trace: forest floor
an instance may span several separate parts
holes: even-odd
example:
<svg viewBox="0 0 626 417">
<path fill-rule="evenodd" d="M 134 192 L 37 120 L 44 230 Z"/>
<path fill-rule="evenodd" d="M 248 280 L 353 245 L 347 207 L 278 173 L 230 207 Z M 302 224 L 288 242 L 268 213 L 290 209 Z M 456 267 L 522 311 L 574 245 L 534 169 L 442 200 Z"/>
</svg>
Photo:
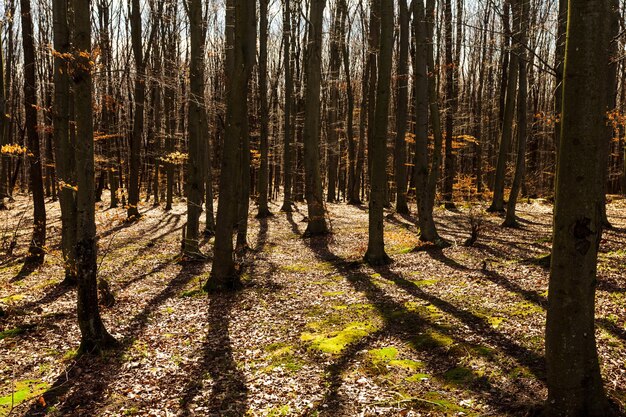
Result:
<svg viewBox="0 0 626 417">
<path fill-rule="evenodd" d="M 107 328 L 121 343 L 120 348 L 100 356 L 75 357 L 80 338 L 75 313 L 75 290 L 62 285 L 63 271 L 59 245 L 60 225 L 58 203 L 47 202 L 49 246 L 45 264 L 35 271 L 22 267 L 31 229 L 31 204 L 21 196 L 10 211 L 1 212 L 0 305 L 6 315 L 0 318 L 0 415 L 101 416 L 139 415 L 144 416 L 349 416 L 372 415 L 407 416 L 476 416 L 533 415 L 546 395 L 543 353 L 548 271 L 536 262 L 550 252 L 552 207 L 538 200 L 519 205 L 522 229 L 501 229 L 501 217 L 485 215 L 483 232 L 474 248 L 461 245 L 469 234 L 467 206 L 456 211 L 436 210 L 440 233 L 454 245 L 447 249 L 412 251 L 418 243 L 413 217 L 386 213 L 385 235 L 388 252 L 395 262 L 388 267 L 371 268 L 360 261 L 367 244 L 367 208 L 335 204 L 328 205 L 333 233 L 325 238 L 303 239 L 305 205 L 292 214 L 279 213 L 277 204 L 270 207 L 276 215 L 263 221 L 251 218 L 249 240 L 252 250 L 246 261 L 243 290 L 230 294 L 208 295 L 200 291 L 211 270 L 212 240 L 202 242 L 208 263 L 180 262 L 179 251 L 186 206 L 179 202 L 170 213 L 145 203 L 140 221 L 126 224 L 124 209 L 107 210 L 102 204 L 97 211 L 100 276 L 108 279 L 118 302 L 101 311 Z M 618 229 L 607 232 L 601 246 L 597 300 L 597 338 L 606 390 L 623 413 L 626 403 L 626 200 L 609 205 L 609 217 Z M 17 228 L 17 246 L 9 258 L 3 254 Z"/>
</svg>

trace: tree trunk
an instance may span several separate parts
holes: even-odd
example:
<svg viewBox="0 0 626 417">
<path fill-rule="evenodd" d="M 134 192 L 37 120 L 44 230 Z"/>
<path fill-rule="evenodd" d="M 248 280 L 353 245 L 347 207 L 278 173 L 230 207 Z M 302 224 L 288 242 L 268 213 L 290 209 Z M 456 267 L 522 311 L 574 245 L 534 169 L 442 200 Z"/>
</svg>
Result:
<svg viewBox="0 0 626 417">
<path fill-rule="evenodd" d="M 27 135 L 30 166 L 29 174 L 31 190 L 33 194 L 34 218 L 34 228 L 29 250 L 29 256 L 31 260 L 39 264 L 43 263 L 45 252 L 46 228 L 46 216 L 42 175 L 42 166 L 37 116 L 37 90 L 36 67 L 32 18 L 30 4 L 30 0 L 20 0 L 24 59 L 24 90 L 25 126 Z"/>
<path fill-rule="evenodd" d="M 350 205 L 353 199 L 355 185 L 357 181 L 356 174 L 356 144 L 354 136 L 354 93 L 352 84 L 352 80 L 350 60 L 350 51 L 349 44 L 346 39 L 346 34 L 342 34 L 341 43 L 342 54 L 344 73 L 346 81 L 347 107 L 346 112 L 346 125 L 347 147 L 348 164 L 347 171 L 347 200 Z M 339 7 L 342 9 L 342 13 L 347 17 L 348 11 L 346 0 L 339 0 Z M 350 28 L 349 27 L 347 37 L 349 40 L 350 34 Z"/>
<path fill-rule="evenodd" d="M 546 405 L 546 416 L 605 416 L 609 414 L 601 377 L 595 338 L 595 288 L 597 280 L 597 252 L 602 232 L 601 206 L 603 202 L 601 180 L 604 167 L 597 166 L 604 144 L 598 138 L 606 137 L 606 109 L 609 84 L 607 79 L 608 71 L 610 35 L 610 2 L 597 0 L 570 0 L 568 25 L 561 125 L 561 141 L 559 147 L 552 255 L 550 275 L 546 335 L 546 351 L 548 394 Z"/>
<path fill-rule="evenodd" d="M 512 44 L 509 61 L 508 79 L 502 128 L 499 150 L 496 169 L 492 204 L 487 211 L 492 212 L 504 212 L 504 194 L 506 175 L 506 168 L 513 132 L 513 121 L 515 113 L 516 95 L 519 71 L 519 57 L 520 47 L 518 41 L 518 37 L 520 30 L 519 13 L 513 12 L 513 30 L 514 34 Z"/>
<path fill-rule="evenodd" d="M 284 189 L 283 204 L 280 211 L 289 212 L 293 210 L 292 192 L 293 170 L 292 153 L 293 155 L 292 132 L 291 114 L 293 99 L 293 81 L 291 67 L 291 9 L 290 0 L 284 0 L 283 11 L 283 35 L 285 84 L 284 101 L 284 127 L 283 131 L 284 139 L 283 151 L 284 181 Z"/>
<path fill-rule="evenodd" d="M 228 0 L 226 14 L 227 28 L 227 49 L 226 68 L 227 80 L 226 93 L 227 97 L 226 124 L 220 178 L 220 188 L 217 217 L 214 256 L 211 275 L 205 286 L 205 290 L 214 291 L 236 288 L 240 283 L 236 272 L 233 254 L 233 224 L 237 217 L 238 198 L 237 183 L 233 180 L 238 174 L 240 148 L 239 144 L 244 131 L 247 115 L 245 111 L 246 107 L 242 101 L 247 99 L 248 84 L 255 56 L 256 33 L 255 14 L 255 2 L 247 0 Z"/>
<path fill-rule="evenodd" d="M 518 227 L 516 215 L 516 205 L 521 186 L 526 172 L 526 166 L 525 162 L 526 154 L 527 132 L 527 43 L 527 36 L 529 13 L 530 6 L 527 0 L 517 0 L 517 6 L 514 10 L 514 13 L 521 13 L 521 30 L 514 35 L 519 38 L 518 42 L 519 46 L 519 83 L 517 107 L 517 124 L 518 142 L 516 167 L 512 186 L 507 206 L 506 216 L 504 221 L 503 226 L 508 227 Z"/>
<path fill-rule="evenodd" d="M 115 340 L 106 330 L 99 314 L 97 287 L 97 255 L 94 182 L 94 152 L 91 62 L 91 20 L 90 1 L 74 0 L 73 4 L 74 20 L 74 64 L 73 73 L 76 128 L 77 133 L 76 138 L 77 186 L 76 197 L 77 217 L 76 252 L 78 279 L 78 319 L 81 333 L 80 353 L 97 353 L 116 344 Z"/>
<path fill-rule="evenodd" d="M 309 236 L 322 235 L 328 233 L 326 221 L 320 170 L 319 144 L 320 140 L 320 97 L 321 75 L 321 61 L 323 18 L 323 11 L 325 7 L 325 0 L 311 0 L 310 4 L 308 28 L 308 43 L 305 58 L 305 76 L 306 80 L 305 93 L 305 115 L 303 135 L 305 175 L 305 192 L 308 209 L 308 225 L 304 235 Z"/>
<path fill-rule="evenodd" d="M 0 36 L 0 120 L 0 148 L 4 145 L 8 144 L 7 129 L 8 120 L 6 116 L 7 112 L 7 108 L 6 101 L 8 97 L 5 90 L 8 90 L 5 85 L 4 78 L 4 52 L 2 38 Z M 9 197 L 8 190 L 8 181 L 9 161 L 8 157 L 0 153 L 0 210 L 8 209 L 5 203 L 5 199 Z"/>
<path fill-rule="evenodd" d="M 269 109 L 267 89 L 268 88 L 267 77 L 267 67 L 268 19 L 268 0 L 260 0 L 260 26 L 259 59 L 259 65 L 258 69 L 259 77 L 260 123 L 260 166 L 258 182 L 258 209 L 257 218 L 264 218 L 271 215 L 268 205 L 268 201 L 269 185 L 268 181 L 269 173 Z"/>
<path fill-rule="evenodd" d="M 369 156 L 371 160 L 370 167 L 370 187 L 368 249 L 363 259 L 371 265 L 382 265 L 390 263 L 390 259 L 384 251 L 384 215 L 386 172 L 386 142 L 388 131 L 388 117 L 390 97 L 390 86 L 392 66 L 394 21 L 394 7 L 393 2 L 372 0 L 371 6 L 380 17 L 380 41 L 378 51 L 379 65 L 373 133 L 373 137 L 370 141 Z"/>
<path fill-rule="evenodd" d="M 128 195 L 128 204 L 127 215 L 128 219 L 135 219 L 140 217 L 138 206 L 139 202 L 140 174 L 140 150 L 144 124 L 145 84 L 145 77 L 146 59 L 143 52 L 142 27 L 142 20 L 139 0 L 132 0 L 130 21 L 131 25 L 131 35 L 132 47 L 135 60 L 136 70 L 134 92 L 134 98 L 135 104 L 134 113 L 133 126 L 130 138 L 130 165 Z"/>
<path fill-rule="evenodd" d="M 166 29 L 167 33 L 165 42 L 166 46 L 164 51 L 166 64 L 165 69 L 165 73 L 167 80 L 173 80 L 165 85 L 164 97 L 165 127 L 166 131 L 165 144 L 165 149 L 167 156 L 175 151 L 176 115 L 175 107 L 176 101 L 176 89 L 173 81 L 176 76 L 176 66 L 173 64 L 176 59 L 176 19 L 178 15 L 177 2 L 173 2 L 173 4 L 169 4 L 166 10 Z M 166 175 L 166 201 L 165 210 L 172 210 L 174 187 L 175 180 L 174 175 L 175 166 L 172 162 L 168 160 L 165 165 Z"/>
<path fill-rule="evenodd" d="M 414 21 L 417 44 L 416 49 L 415 69 L 416 95 L 416 142 L 415 165 L 418 211 L 418 221 L 421 241 L 434 243 L 440 246 L 446 246 L 446 242 L 440 238 L 434 222 L 433 213 L 437 184 L 441 168 L 443 139 L 440 121 L 440 113 L 437 95 L 436 77 L 433 42 L 435 0 L 427 0 L 427 8 L 424 12 L 424 5 L 422 0 L 416 0 L 414 4 Z M 428 167 L 428 116 L 429 112 L 434 139 L 431 168 Z"/>
<path fill-rule="evenodd" d="M 337 128 L 339 103 L 339 73 L 341 66 L 341 60 L 340 47 L 342 35 L 340 29 L 343 25 L 343 10 L 338 3 L 334 10 L 330 34 L 329 63 L 327 108 L 327 199 L 328 203 L 337 201 L 337 187 L 339 163 L 339 142 Z"/>
<path fill-rule="evenodd" d="M 54 58 L 54 80 L 53 135 L 56 153 L 56 161 L 62 224 L 62 248 L 65 270 L 65 281 L 69 284 L 76 283 L 76 266 L 75 251 L 77 227 L 76 222 L 76 176 L 75 145 L 71 142 L 69 116 L 69 106 L 71 98 L 68 60 L 62 56 L 70 52 L 70 38 L 68 14 L 68 1 L 61 0 L 54 3 L 53 7 L 54 37 L 54 48 L 57 53 Z"/>
<path fill-rule="evenodd" d="M 452 19 L 451 0 L 444 0 L 444 13 L 445 23 L 444 27 L 445 37 L 445 91 L 447 107 L 445 114 L 445 165 L 443 183 L 443 198 L 446 209 L 454 209 L 453 194 L 453 187 L 455 174 L 453 148 L 453 141 L 454 115 L 457 99 L 456 95 L 454 75 L 455 71 L 454 67 L 456 63 L 453 58 Z"/>
<path fill-rule="evenodd" d="M 396 134 L 394 150 L 394 165 L 396 189 L 396 212 L 403 214 L 408 214 L 409 210 L 407 202 L 407 188 L 406 143 L 405 136 L 406 136 L 408 104 L 408 77 L 409 33 L 409 11 L 405 0 L 399 0 L 399 10 L 400 32 L 397 74 L 396 117 Z"/>
<path fill-rule="evenodd" d="M 184 254 L 189 257 L 201 257 L 199 246 L 199 221 L 202 209 L 202 200 L 204 193 L 204 159 L 203 150 L 207 150 L 203 143 L 203 136 L 209 133 L 202 130 L 203 126 L 202 120 L 206 111 L 204 96 L 205 83 L 204 78 L 205 27 L 201 0 L 188 0 L 187 8 L 190 25 L 190 74 L 188 104 L 188 150 L 189 156 L 187 162 L 187 214 L 186 233 L 184 245 Z"/>
</svg>

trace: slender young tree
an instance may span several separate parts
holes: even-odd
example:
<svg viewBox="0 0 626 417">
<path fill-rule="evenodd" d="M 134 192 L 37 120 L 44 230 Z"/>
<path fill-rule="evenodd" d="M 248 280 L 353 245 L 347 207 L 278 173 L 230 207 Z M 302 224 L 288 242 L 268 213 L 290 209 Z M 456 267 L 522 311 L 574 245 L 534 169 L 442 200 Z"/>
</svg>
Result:
<svg viewBox="0 0 626 417">
<path fill-rule="evenodd" d="M 176 89 L 174 81 L 177 74 L 175 62 L 176 58 L 176 41 L 178 10 L 178 1 L 168 2 L 166 9 L 166 18 L 162 27 L 165 33 L 164 36 L 165 74 L 166 78 L 169 82 L 165 86 L 164 99 L 165 127 L 166 136 L 165 141 L 165 149 L 168 154 L 172 154 L 175 150 L 176 118 L 175 103 L 176 105 Z M 166 177 L 166 201 L 165 210 L 171 210 L 173 202 L 175 165 L 170 161 L 165 163 Z"/>
<path fill-rule="evenodd" d="M 271 215 L 268 205 L 269 181 L 269 111 L 268 95 L 267 68 L 268 55 L 267 51 L 268 43 L 268 0 L 259 0 L 260 21 L 259 42 L 259 60 L 258 67 L 259 89 L 260 113 L 260 165 L 258 181 L 258 209 L 257 218 L 263 218 Z"/>
<path fill-rule="evenodd" d="M 380 17 L 380 37 L 378 62 L 378 76 L 375 114 L 373 131 L 374 135 L 370 143 L 369 154 L 371 159 L 370 168 L 370 187 L 368 248 L 363 259 L 371 265 L 381 265 L 388 264 L 391 260 L 385 252 L 384 245 L 384 216 L 386 169 L 386 146 L 388 130 L 388 116 L 390 99 L 393 45 L 394 17 L 394 7 L 393 2 L 384 1 L 380 2 L 372 1 L 372 7 L 377 6 L 377 12 Z"/>
<path fill-rule="evenodd" d="M 564 417 L 590 416 L 597 417 L 609 415 L 600 370 L 595 337 L 595 289 L 597 281 L 597 253 L 602 233 L 602 220 L 603 188 L 600 181 L 604 167 L 599 166 L 598 161 L 604 145 L 601 138 L 606 136 L 606 123 L 610 36 L 610 2 L 599 0 L 569 0 L 569 6 L 560 139 L 556 183 L 556 199 L 554 213 L 553 245 L 550 274 L 546 334 L 546 350 L 548 397 L 546 404 L 546 415 Z"/>
<path fill-rule="evenodd" d="M 519 59 L 520 47 L 519 43 L 520 21 L 520 13 L 513 10 L 513 36 L 512 49 L 509 55 L 508 77 L 503 115 L 502 129 L 495 175 L 494 190 L 492 202 L 487 211 L 492 212 L 504 212 L 504 194 L 506 175 L 506 168 L 509 150 L 513 134 L 513 122 L 515 114 L 516 94 L 518 85 L 519 67 Z"/>
<path fill-rule="evenodd" d="M 205 115 L 206 109 L 204 95 L 205 85 L 204 81 L 205 71 L 204 57 L 205 45 L 205 26 L 201 0 L 188 0 L 186 6 L 190 27 L 190 71 L 189 76 L 190 87 L 188 99 L 188 146 L 189 152 L 187 182 L 187 218 L 186 233 L 184 245 L 184 254 L 189 257 L 201 257 L 199 246 L 199 221 L 202 209 L 202 200 L 204 192 L 204 175 L 203 168 L 204 156 L 202 151 L 206 148 L 203 145 L 204 136 L 208 134 L 203 128 L 202 120 Z"/>
<path fill-rule="evenodd" d="M 406 156 L 406 142 L 405 138 L 407 129 L 408 97 L 408 67 L 409 45 L 410 33 L 409 35 L 410 18 L 406 0 L 399 0 L 399 19 L 400 25 L 399 48 L 397 70 L 396 116 L 396 133 L 394 151 L 394 165 L 396 188 L 396 212 L 403 214 L 408 214 L 409 210 L 407 202 L 407 179 Z"/>
<path fill-rule="evenodd" d="M 444 23 L 445 45 L 445 92 L 447 108 L 445 114 L 445 164 L 442 193 L 445 207 L 452 210 L 455 206 L 453 200 L 454 169 L 453 140 L 453 132 L 457 98 L 455 88 L 455 63 L 453 55 L 452 16 L 451 0 L 444 0 Z"/>
<path fill-rule="evenodd" d="M 67 54 L 71 52 L 68 9 L 68 0 L 60 0 L 53 3 L 54 38 L 53 43 L 55 51 L 54 68 L 53 135 L 56 154 L 56 169 L 59 191 L 59 199 L 61 211 L 62 229 L 62 249 L 65 267 L 65 282 L 71 284 L 76 282 L 76 268 L 75 251 L 77 228 L 76 195 L 76 176 L 75 145 L 71 142 L 69 113 L 71 96 L 70 91 L 70 81 Z"/>
<path fill-rule="evenodd" d="M 144 43 L 142 37 L 142 20 L 140 4 L 139 0 L 132 0 L 130 4 L 131 44 L 135 61 L 136 74 L 134 90 L 134 96 L 135 106 L 133 114 L 133 125 L 130 137 L 130 164 L 128 198 L 127 218 L 131 219 L 135 219 L 140 217 L 138 205 L 139 201 L 140 185 L 141 145 L 144 126 L 144 116 L 146 93 L 146 85 L 145 72 L 150 53 L 151 39 L 148 42 L 147 48 L 144 54 Z"/>
<path fill-rule="evenodd" d="M 4 74 L 4 52 L 2 38 L 0 35 L 0 147 L 7 144 L 6 131 L 5 127 L 8 121 L 6 117 L 6 100 Z M 8 158 L 0 153 L 0 210 L 8 209 L 5 203 L 5 199 L 9 197 L 7 186 L 8 184 Z"/>
<path fill-rule="evenodd" d="M 308 24 L 308 43 L 305 55 L 305 116 L 303 133 L 304 151 L 305 178 L 306 184 L 305 191 L 308 210 L 308 225 L 305 232 L 305 236 L 316 236 L 328 233 L 328 228 L 326 222 L 320 168 L 319 146 L 320 140 L 320 103 L 323 13 L 325 6 L 325 0 L 310 0 Z"/>
<path fill-rule="evenodd" d="M 20 0 L 24 61 L 24 95 L 25 121 L 30 167 L 30 185 L 33 196 L 34 218 L 33 217 L 34 227 L 29 249 L 29 259 L 38 264 L 43 263 L 45 254 L 46 228 L 46 215 L 42 175 L 42 162 L 38 129 L 37 104 L 37 84 L 35 51 L 32 18 L 30 0 Z"/>
<path fill-rule="evenodd" d="M 357 149 L 354 130 L 354 112 L 355 102 L 352 78 L 351 70 L 350 55 L 349 39 L 351 32 L 350 25 L 347 26 L 347 31 L 341 39 L 341 44 L 344 73 L 346 84 L 347 103 L 346 114 L 346 129 L 348 158 L 347 177 L 347 200 L 350 205 L 354 197 L 354 191 L 357 181 L 356 177 L 357 173 L 356 169 Z M 342 12 L 347 18 L 348 12 L 348 8 L 346 0 L 339 0 L 339 6 L 342 10 Z"/>
<path fill-rule="evenodd" d="M 341 28 L 343 24 L 342 9 L 338 3 L 332 12 L 332 21 L 330 33 L 328 82 L 328 93 L 326 105 L 327 111 L 326 127 L 327 147 L 327 202 L 335 202 L 337 198 L 339 159 L 339 140 L 337 128 L 339 101 L 339 90 L 338 86 L 341 63 L 340 45 L 341 39 Z"/>
<path fill-rule="evenodd" d="M 283 133 L 284 137 L 283 152 L 284 188 L 283 203 L 280 211 L 289 212 L 293 211 L 292 190 L 293 173 L 292 152 L 292 133 L 291 112 L 293 100 L 293 83 L 291 67 L 291 5 L 290 0 L 284 0 L 283 9 L 283 43 L 285 84 L 284 87 L 284 122 Z"/>
<path fill-rule="evenodd" d="M 76 201 L 77 211 L 76 258 L 78 282 L 78 319 L 81 333 L 80 353 L 98 353 L 116 344 L 115 340 L 106 330 L 100 316 L 98 304 L 97 279 L 97 244 L 96 239 L 94 170 L 94 139 L 92 93 L 91 28 L 91 0 L 73 0 L 74 23 L 73 28 L 73 39 L 74 53 L 72 71 L 74 91 L 76 138 L 75 142 L 77 182 Z"/>
<path fill-rule="evenodd" d="M 232 24 L 227 35 L 227 55 L 226 59 L 227 77 L 226 129 L 223 147 L 215 241 L 214 258 L 210 277 L 205 285 L 207 291 L 219 291 L 238 287 L 239 281 L 233 256 L 233 225 L 237 217 L 238 197 L 237 184 L 232 178 L 236 178 L 239 165 L 240 141 L 245 128 L 247 113 L 241 100 L 247 100 L 248 85 L 256 53 L 256 30 L 255 17 L 256 5 L 254 1 L 244 0 L 227 0 L 226 22 Z"/>
<path fill-rule="evenodd" d="M 424 11 L 424 0 L 415 0 L 413 4 L 415 40 L 414 78 L 416 123 L 415 154 L 414 160 L 418 215 L 418 224 L 420 231 L 420 241 L 430 242 L 442 247 L 448 244 L 439 236 L 433 217 L 436 189 L 441 167 L 443 138 L 441 127 L 441 119 L 437 94 L 437 86 L 433 44 L 435 0 L 428 0 Z M 432 161 L 429 168 L 428 155 L 428 119 L 429 113 L 434 137 Z"/>
<path fill-rule="evenodd" d="M 507 206 L 506 215 L 503 226 L 508 227 L 517 227 L 516 206 L 518 197 L 526 171 L 526 165 L 527 121 L 527 38 L 529 12 L 530 6 L 527 0 L 517 0 L 517 13 L 521 13 L 521 30 L 516 35 L 519 39 L 519 83 L 517 103 L 517 132 L 518 138 L 516 167 L 513 181 Z"/>
</svg>

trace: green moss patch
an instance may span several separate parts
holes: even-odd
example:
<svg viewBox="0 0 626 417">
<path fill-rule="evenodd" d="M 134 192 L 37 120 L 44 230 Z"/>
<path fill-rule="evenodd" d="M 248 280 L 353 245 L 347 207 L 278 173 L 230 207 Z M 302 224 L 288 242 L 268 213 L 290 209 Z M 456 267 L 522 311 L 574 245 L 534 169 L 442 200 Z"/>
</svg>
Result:
<svg viewBox="0 0 626 417">
<path fill-rule="evenodd" d="M 181 298 L 188 298 L 202 296 L 208 294 L 202 289 L 195 288 L 197 289 L 192 289 L 181 292 L 179 296 Z"/>
<path fill-rule="evenodd" d="M 21 403 L 38 397 L 46 391 L 49 387 L 48 383 L 38 380 L 24 380 L 15 382 L 15 383 L 12 389 L 12 394 L 9 394 L 0 398 L 0 414 L 7 415 L 10 410 Z"/>
<path fill-rule="evenodd" d="M 444 317 L 444 313 L 440 309 L 433 305 L 429 303 L 423 304 L 425 303 L 419 302 L 410 301 L 404 304 L 407 311 L 418 314 L 424 318 L 430 321 L 441 321 Z"/>
<path fill-rule="evenodd" d="M 342 291 L 330 291 L 328 292 L 324 292 L 322 295 L 326 297 L 333 297 L 338 296 L 344 294 L 344 292 Z"/>
<path fill-rule="evenodd" d="M 436 279 L 424 279 L 422 280 L 410 280 L 410 281 L 413 285 L 420 286 L 428 286 L 436 284 L 439 281 Z"/>
<path fill-rule="evenodd" d="M 265 371 L 271 371 L 277 368 L 280 368 L 290 372 L 298 372 L 305 364 L 298 358 L 295 355 L 293 346 L 285 343 L 277 342 L 264 347 L 267 353 L 267 358 L 271 365 L 265 368 Z"/>
<path fill-rule="evenodd" d="M 515 304 L 509 309 L 507 314 L 512 316 L 525 317 L 543 313 L 544 309 L 536 304 L 530 301 L 523 301 Z"/>
<path fill-rule="evenodd" d="M 446 348 L 451 346 L 454 344 L 454 340 L 450 337 L 440 332 L 433 330 L 431 330 L 424 333 L 420 334 L 412 340 L 413 347 L 419 350 L 424 350 L 432 348 Z"/>
<path fill-rule="evenodd" d="M 374 361 L 382 361 L 387 362 L 396 359 L 398 352 L 397 348 L 393 347 L 385 347 L 383 348 L 370 350 L 368 353 Z"/>
<path fill-rule="evenodd" d="M 430 375 L 423 373 L 417 373 L 405 378 L 406 381 L 411 382 L 417 383 L 425 381 L 429 379 L 430 379 Z"/>
<path fill-rule="evenodd" d="M 368 351 L 368 359 L 372 367 L 372 371 L 376 373 L 384 374 L 388 373 L 389 368 L 393 368 L 397 370 L 402 370 L 413 373 L 416 372 L 424 367 L 423 363 L 409 359 L 398 359 L 399 352 L 397 348 L 392 346 L 391 346 L 381 348 Z"/>
<path fill-rule="evenodd" d="M 465 385 L 472 382 L 475 378 L 475 374 L 471 369 L 464 367 L 455 367 L 445 372 L 442 377 L 445 382 L 455 385 Z"/>
<path fill-rule="evenodd" d="M 362 321 L 360 322 L 354 322 L 350 323 L 341 330 L 327 333 L 312 333 L 306 332 L 301 335 L 301 340 L 305 342 L 309 342 L 312 349 L 331 354 L 338 354 L 349 345 L 377 330 L 377 326 L 371 322 Z"/>
<path fill-rule="evenodd" d="M 22 328 L 18 327 L 17 328 L 9 329 L 0 332 L 0 340 L 7 338 L 15 337 L 22 334 L 27 330 Z"/>
<path fill-rule="evenodd" d="M 16 294 L 2 298 L 0 298 L 0 302 L 6 304 L 11 304 L 15 302 L 19 301 L 25 298 L 25 295 L 23 294 Z"/>
</svg>

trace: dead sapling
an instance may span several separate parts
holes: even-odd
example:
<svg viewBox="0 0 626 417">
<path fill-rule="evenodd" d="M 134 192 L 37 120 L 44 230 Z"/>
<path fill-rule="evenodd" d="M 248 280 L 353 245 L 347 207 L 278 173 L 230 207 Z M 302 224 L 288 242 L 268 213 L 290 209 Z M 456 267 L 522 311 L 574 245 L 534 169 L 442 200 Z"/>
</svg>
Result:
<svg viewBox="0 0 626 417">
<path fill-rule="evenodd" d="M 100 304 L 108 308 L 110 308 L 114 306 L 116 300 L 114 294 L 111 289 L 108 281 L 104 278 L 98 278 L 98 284 L 99 300 Z"/>
<path fill-rule="evenodd" d="M 470 236 L 464 243 L 464 247 L 472 247 L 477 241 L 481 233 L 484 226 L 484 217 L 483 213 L 472 206 L 468 213 L 468 222 L 470 226 L 471 232 Z"/>
</svg>

